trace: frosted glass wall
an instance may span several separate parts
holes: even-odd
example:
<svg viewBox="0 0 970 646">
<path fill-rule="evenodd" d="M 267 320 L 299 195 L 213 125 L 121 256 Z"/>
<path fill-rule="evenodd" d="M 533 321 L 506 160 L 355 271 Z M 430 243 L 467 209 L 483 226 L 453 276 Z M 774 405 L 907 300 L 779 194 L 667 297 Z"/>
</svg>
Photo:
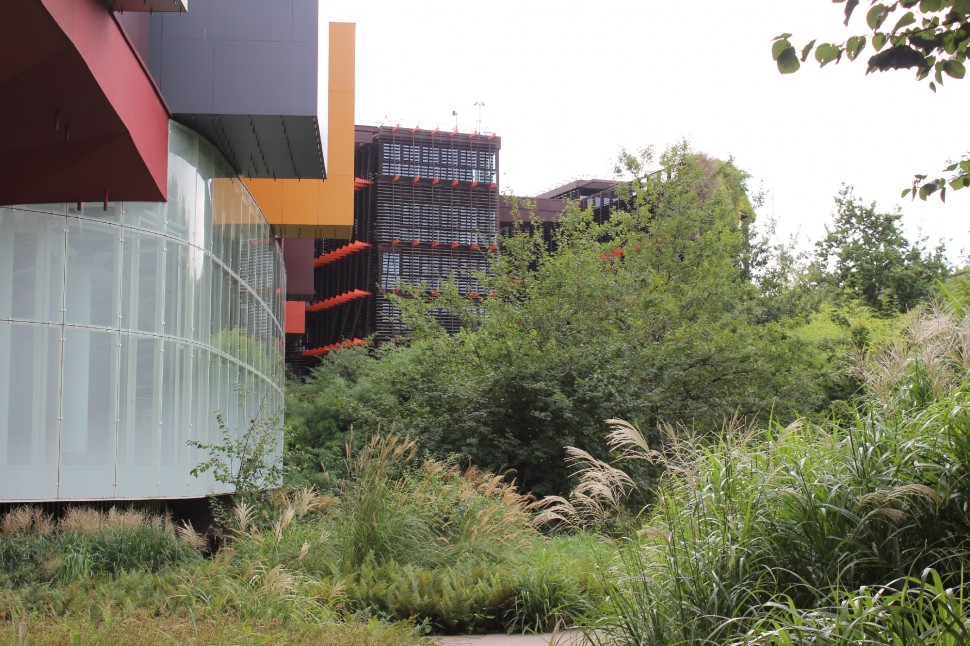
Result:
<svg viewBox="0 0 970 646">
<path fill-rule="evenodd" d="M 285 291 L 281 253 L 257 204 L 216 150 L 191 131 L 173 123 L 170 127 L 169 203 L 124 203 L 74 205 L 35 205 L 0 209 L 0 501 L 133 498 L 198 496 L 227 490 L 207 477 L 194 478 L 189 471 L 208 456 L 187 443 L 191 440 L 222 444 L 218 413 L 234 434 L 245 432 L 254 418 L 281 422 L 283 369 L 282 295 Z M 277 432 L 277 451 L 281 451 L 282 436 Z"/>
</svg>

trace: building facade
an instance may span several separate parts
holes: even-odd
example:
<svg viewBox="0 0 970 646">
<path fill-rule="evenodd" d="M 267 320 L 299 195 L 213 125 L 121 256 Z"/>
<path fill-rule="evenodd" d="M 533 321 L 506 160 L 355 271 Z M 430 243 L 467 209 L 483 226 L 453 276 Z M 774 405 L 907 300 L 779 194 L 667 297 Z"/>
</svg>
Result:
<svg viewBox="0 0 970 646">
<path fill-rule="evenodd" d="M 411 128 L 356 126 L 354 219 L 353 234 L 349 240 L 319 239 L 315 245 L 314 294 L 307 305 L 305 335 L 291 339 L 291 354 L 317 358 L 338 347 L 358 344 L 371 337 L 382 343 L 407 333 L 389 294 L 419 287 L 432 295 L 447 282 L 455 285 L 459 293 L 473 299 L 486 297 L 478 277 L 489 269 L 489 255 L 497 252 L 497 230 L 499 207 L 499 164 L 500 138 L 495 135 Z M 442 310 L 434 315 L 447 330 L 456 331 L 460 321 Z"/>
<path fill-rule="evenodd" d="M 319 35 L 317 0 L 11 0 L 0 7 L 0 168 L 11 181 L 0 183 L 0 502 L 195 498 L 230 491 L 229 486 L 189 472 L 209 456 L 193 443 L 222 444 L 259 427 L 276 435 L 276 460 L 281 452 L 286 298 L 285 236 L 349 235 L 353 182 L 353 25 L 334 25 Z M 317 83 L 328 82 L 330 109 L 317 107 Z M 325 71 L 317 68 L 321 41 L 329 56 Z"/>
<path fill-rule="evenodd" d="M 619 182 L 615 180 L 591 179 L 584 179 L 570 182 L 535 197 L 517 197 L 510 199 L 503 199 L 499 208 L 498 223 L 500 235 L 509 235 L 518 226 L 530 228 L 537 222 L 542 228 L 542 234 L 547 248 L 551 250 L 556 246 L 555 234 L 561 215 L 569 202 L 575 202 L 580 210 L 590 209 L 597 221 L 603 222 L 610 217 L 611 210 L 624 206 L 616 191 Z"/>
</svg>

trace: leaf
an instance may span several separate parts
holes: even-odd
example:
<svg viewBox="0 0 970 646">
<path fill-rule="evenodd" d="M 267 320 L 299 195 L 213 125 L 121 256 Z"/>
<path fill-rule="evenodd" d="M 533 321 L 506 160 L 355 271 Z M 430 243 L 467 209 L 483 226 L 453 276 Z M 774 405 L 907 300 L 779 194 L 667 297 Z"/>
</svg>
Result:
<svg viewBox="0 0 970 646">
<path fill-rule="evenodd" d="M 956 0 L 952 8 L 953 11 L 961 14 L 965 14 L 970 13 L 970 0 Z"/>
<path fill-rule="evenodd" d="M 866 36 L 854 36 L 849 39 L 846 46 L 846 53 L 850 61 L 854 61 L 865 47 L 866 43 Z"/>
<path fill-rule="evenodd" d="M 956 177 L 949 182 L 949 185 L 952 190 L 959 190 L 966 187 L 970 186 L 970 174 L 965 174 Z"/>
<path fill-rule="evenodd" d="M 783 74 L 788 74 L 796 72 L 800 67 L 800 63 L 795 49 L 790 45 L 781 52 L 776 59 L 779 71 Z"/>
<path fill-rule="evenodd" d="M 859 0 L 848 0 L 845 9 L 845 19 L 844 23 L 847 27 L 854 9 L 859 5 Z"/>
<path fill-rule="evenodd" d="M 823 43 L 816 48 L 815 57 L 818 63 L 823 67 L 827 64 L 840 57 L 841 53 L 841 49 L 836 45 L 828 43 Z"/>
<path fill-rule="evenodd" d="M 877 52 L 882 49 L 885 45 L 888 39 L 886 35 L 882 33 L 877 33 L 873 35 L 872 43 Z"/>
<path fill-rule="evenodd" d="M 952 59 L 944 62 L 943 67 L 943 71 L 952 78 L 959 79 L 963 79 L 966 71 L 963 62 Z"/>
<path fill-rule="evenodd" d="M 785 40 L 789 39 L 792 35 L 791 33 L 784 33 L 771 40 L 776 41 Z"/>
<path fill-rule="evenodd" d="M 905 198 L 908 194 L 912 192 L 912 188 L 907 188 L 903 190 L 901 194 L 901 198 Z"/>
<path fill-rule="evenodd" d="M 892 31 L 894 33 L 898 32 L 902 28 L 916 23 L 916 18 L 914 12 L 910 11 L 903 15 L 897 22 Z"/>
<path fill-rule="evenodd" d="M 786 40 L 776 40 L 772 46 L 772 56 L 773 60 L 778 61 L 782 53 L 787 49 L 792 47 L 791 43 Z"/>
<path fill-rule="evenodd" d="M 916 67 L 922 68 L 929 64 L 926 57 L 914 48 L 904 45 L 897 45 L 873 55 L 869 60 L 869 65 L 872 70 L 884 71 L 891 69 L 904 69 Z"/>
<path fill-rule="evenodd" d="M 873 30 L 877 30 L 888 16 L 889 10 L 884 4 L 875 4 L 869 10 L 866 17 L 867 25 Z"/>
<path fill-rule="evenodd" d="M 805 62 L 809 53 L 814 46 L 817 39 L 813 39 L 813 40 L 803 47 L 800 58 L 801 62 Z"/>
<path fill-rule="evenodd" d="M 920 11 L 924 13 L 929 12 L 939 11 L 943 8 L 943 4 L 942 0 L 920 0 Z"/>
</svg>

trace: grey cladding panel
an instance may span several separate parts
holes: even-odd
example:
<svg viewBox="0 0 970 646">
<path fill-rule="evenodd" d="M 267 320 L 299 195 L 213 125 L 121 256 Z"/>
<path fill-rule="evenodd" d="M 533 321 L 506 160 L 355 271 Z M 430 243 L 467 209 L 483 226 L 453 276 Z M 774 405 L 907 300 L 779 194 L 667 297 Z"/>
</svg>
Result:
<svg viewBox="0 0 970 646">
<path fill-rule="evenodd" d="M 226 41 L 216 43 L 212 110 L 224 114 L 296 115 L 313 116 L 317 112 L 316 59 L 316 44 L 283 42 L 255 42 Z"/>
<path fill-rule="evenodd" d="M 317 13 L 316 0 L 199 0 L 192 3 L 192 10 L 186 14 L 159 17 L 165 23 L 166 37 L 172 39 L 191 39 L 289 41 L 315 42 L 317 38 Z"/>
<path fill-rule="evenodd" d="M 218 22 L 212 27 L 209 37 L 222 40 L 265 41 L 293 41 L 293 14 L 291 2 L 282 2 L 269 4 L 262 0 L 236 0 L 232 4 L 232 9 L 221 12 Z"/>
<path fill-rule="evenodd" d="M 193 128 L 212 141 L 244 176 L 285 178 L 289 177 L 320 178 L 324 176 L 320 134 L 317 122 L 318 45 L 317 0 L 192 0 L 189 13 L 151 16 L 149 66 L 175 119 Z"/>
<path fill-rule="evenodd" d="M 178 43 L 177 47 L 166 47 L 160 52 L 161 66 L 161 76 L 158 80 L 164 97 L 171 110 L 176 113 L 204 113 L 213 111 L 214 59 L 212 41 L 194 40 L 187 40 Z"/>
<path fill-rule="evenodd" d="M 157 14 L 151 17 L 151 36 L 149 66 L 172 112 L 189 114 L 212 111 L 221 114 L 317 115 L 318 37 L 316 0 L 194 0 L 191 12 L 183 14 Z"/>
<path fill-rule="evenodd" d="M 318 4 L 317 0 L 294 0 L 293 5 L 293 40 L 304 42 L 318 42 Z"/>
</svg>

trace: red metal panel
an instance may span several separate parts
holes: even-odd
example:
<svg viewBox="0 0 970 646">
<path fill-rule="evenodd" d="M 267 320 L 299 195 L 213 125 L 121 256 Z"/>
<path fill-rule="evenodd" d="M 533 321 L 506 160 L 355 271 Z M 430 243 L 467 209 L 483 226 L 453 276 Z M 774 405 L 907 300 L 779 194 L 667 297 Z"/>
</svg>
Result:
<svg viewBox="0 0 970 646">
<path fill-rule="evenodd" d="M 286 301 L 285 320 L 285 334 L 305 334 L 305 312 L 306 304 L 302 301 Z"/>
<path fill-rule="evenodd" d="M 287 297 L 301 297 L 310 298 L 314 293 L 314 239 L 284 238 L 282 242 L 283 259 L 287 278 Z"/>
<path fill-rule="evenodd" d="M 42 0 L 31 2 L 0 2 L 0 95 L 5 99 L 0 104 L 0 204 L 91 201 L 116 200 L 162 201 L 167 197 L 168 112 L 149 75 L 115 19 L 100 0 Z"/>
</svg>

